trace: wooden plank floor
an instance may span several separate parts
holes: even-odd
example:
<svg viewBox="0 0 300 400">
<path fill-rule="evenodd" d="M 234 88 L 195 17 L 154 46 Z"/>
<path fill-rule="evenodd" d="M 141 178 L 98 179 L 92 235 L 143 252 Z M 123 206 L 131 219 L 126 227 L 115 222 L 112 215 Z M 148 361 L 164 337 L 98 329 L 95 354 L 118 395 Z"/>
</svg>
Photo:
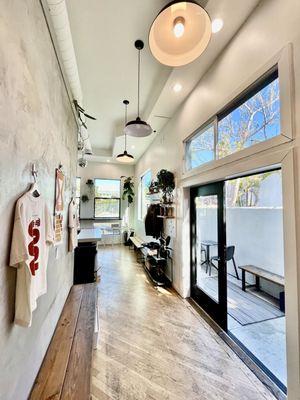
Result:
<svg viewBox="0 0 300 400">
<path fill-rule="evenodd" d="M 99 287 L 100 329 L 98 349 L 94 351 L 92 373 L 92 400 L 246 400 L 275 399 L 272 395 L 189 304 L 173 293 L 162 289 L 156 290 L 148 281 L 141 267 L 136 263 L 133 253 L 121 246 L 100 248 L 98 256 L 102 267 L 102 277 Z"/>
</svg>

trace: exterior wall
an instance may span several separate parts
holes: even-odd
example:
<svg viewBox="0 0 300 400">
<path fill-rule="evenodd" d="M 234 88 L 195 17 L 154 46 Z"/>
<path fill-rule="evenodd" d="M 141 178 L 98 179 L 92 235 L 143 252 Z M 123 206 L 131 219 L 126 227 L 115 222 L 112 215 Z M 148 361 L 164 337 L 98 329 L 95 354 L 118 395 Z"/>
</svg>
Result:
<svg viewBox="0 0 300 400">
<path fill-rule="evenodd" d="M 88 194 L 90 199 L 86 204 L 81 201 L 80 206 L 80 215 L 81 219 L 94 219 L 94 196 L 90 194 L 86 182 L 89 179 L 99 178 L 114 179 L 119 179 L 123 176 L 134 176 L 134 168 L 132 165 L 116 164 L 108 163 L 90 162 L 86 168 L 78 168 L 78 176 L 81 177 L 81 194 Z M 127 206 L 126 202 L 121 200 L 121 217 L 122 219 L 126 211 Z M 133 211 L 131 211 L 131 219 L 133 219 Z M 134 204 L 130 208 L 130 210 L 133 210 Z"/>
<path fill-rule="evenodd" d="M 250 264 L 259 266 L 268 271 L 284 276 L 283 226 L 283 213 L 281 208 L 234 207 L 236 208 L 226 208 L 226 224 L 227 246 L 235 245 L 235 259 L 237 266 Z M 205 217 L 198 219 L 199 223 L 197 227 L 197 231 L 202 232 L 201 240 L 216 240 L 217 235 L 216 230 L 216 210 L 207 208 Z M 277 298 L 282 288 L 276 285 L 267 283 L 261 280 L 261 286 L 266 292 Z M 235 276 L 235 272 L 232 264 L 230 261 L 227 266 L 228 272 Z M 247 280 L 250 284 L 254 282 L 250 275 L 247 275 Z M 216 255 L 216 250 L 213 246 L 211 249 L 211 256 Z M 241 278 L 241 272 L 239 269 L 239 274 Z"/>
<path fill-rule="evenodd" d="M 73 255 L 67 252 L 67 240 L 66 235 L 56 258 L 54 248 L 50 249 L 48 268 L 48 292 L 38 300 L 38 307 L 34 312 L 32 325 L 29 329 L 13 325 L 16 278 L 16 269 L 8 267 L 15 201 L 28 189 L 31 181 L 31 163 L 36 162 L 38 173 L 38 185 L 52 212 L 54 207 L 55 169 L 61 161 L 63 165 L 66 177 L 66 205 L 71 195 L 71 185 L 75 186 L 77 129 L 39 1 L 25 0 L 12 0 L 1 4 L 0 13 L 0 181 L 1 185 L 0 202 L 1 235 L 0 254 L 0 400 L 23 400 L 27 398 L 48 346 L 70 288 L 72 284 L 73 272 Z M 64 232 L 66 232 L 67 213 L 65 211 Z"/>
<path fill-rule="evenodd" d="M 294 230 L 292 225 L 295 219 L 290 216 L 285 217 L 285 226 L 295 233 L 295 238 L 285 237 L 285 247 L 293 242 L 293 253 L 300 247 L 299 237 L 300 221 L 300 212 L 299 208 L 300 188 L 299 160 L 300 114 L 295 112 L 294 132 L 284 132 L 288 136 L 294 135 L 294 139 L 289 145 L 285 144 L 250 157 L 250 150 L 248 159 L 237 159 L 225 168 L 221 166 L 211 173 L 194 175 L 189 184 L 182 180 L 184 149 L 183 140 L 217 113 L 221 107 L 233 99 L 244 83 L 274 57 L 282 49 L 290 43 L 292 44 L 292 61 L 288 73 L 294 78 L 292 105 L 298 111 L 300 103 L 300 2 L 296 0 L 273 0 L 271 1 L 262 1 L 200 81 L 197 86 L 157 137 L 136 165 L 135 176 L 137 180 L 146 169 L 151 169 L 154 176 L 160 168 L 166 168 L 176 173 L 177 181 L 176 208 L 177 206 L 176 235 L 174 239 L 174 286 L 183 297 L 188 296 L 190 287 L 189 240 L 189 186 L 213 180 L 213 172 L 218 174 L 218 179 L 232 176 L 240 170 L 246 171 L 247 165 L 254 165 L 260 161 L 268 166 L 274 152 L 293 150 L 293 156 L 285 159 L 281 158 L 290 172 L 284 172 L 284 197 L 284 210 L 288 205 L 292 212 L 294 203 L 286 200 L 294 194 L 296 218 L 296 226 Z M 285 265 L 286 271 L 287 329 L 288 351 L 288 383 L 289 399 L 299 399 L 300 388 L 299 377 L 299 283 L 300 265 L 295 252 L 294 257 L 284 256 L 296 260 L 296 265 Z M 135 216 L 136 231 L 142 235 L 144 231 L 143 224 Z M 287 92 L 283 98 L 287 102 Z M 295 175 L 291 174 L 294 167 Z"/>
</svg>

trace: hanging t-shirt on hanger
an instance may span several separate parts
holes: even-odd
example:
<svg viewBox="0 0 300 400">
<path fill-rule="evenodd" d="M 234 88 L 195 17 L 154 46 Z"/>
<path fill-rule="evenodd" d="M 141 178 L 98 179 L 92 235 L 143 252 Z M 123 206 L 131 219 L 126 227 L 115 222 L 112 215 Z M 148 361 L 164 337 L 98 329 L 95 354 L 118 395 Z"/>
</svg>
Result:
<svg viewBox="0 0 300 400">
<path fill-rule="evenodd" d="M 37 299 L 47 291 L 47 268 L 49 249 L 49 245 L 53 244 L 54 238 L 52 221 L 51 216 L 45 201 L 42 196 L 34 197 L 32 193 L 28 192 L 17 201 L 15 211 L 15 215 L 12 242 L 10 257 L 10 266 L 18 267 L 17 274 L 15 309 L 15 323 L 22 326 L 30 327 L 32 319 L 32 313 L 37 306 Z"/>
<path fill-rule="evenodd" d="M 68 215 L 69 236 L 69 251 L 72 252 L 78 245 L 77 232 L 79 228 L 79 224 L 78 207 L 75 201 L 75 199 L 72 199 L 69 205 L 69 211 L 68 209 L 69 217 Z"/>
</svg>

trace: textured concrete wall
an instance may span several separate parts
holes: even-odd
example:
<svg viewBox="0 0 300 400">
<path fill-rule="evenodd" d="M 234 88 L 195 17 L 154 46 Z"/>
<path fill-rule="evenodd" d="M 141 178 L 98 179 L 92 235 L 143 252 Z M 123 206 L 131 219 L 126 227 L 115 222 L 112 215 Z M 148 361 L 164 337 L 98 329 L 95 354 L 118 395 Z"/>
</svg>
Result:
<svg viewBox="0 0 300 400">
<path fill-rule="evenodd" d="M 19 196 L 27 190 L 31 181 L 30 168 L 32 162 L 37 162 L 39 186 L 52 212 L 54 204 L 55 167 L 62 161 L 66 175 L 67 187 L 65 198 L 67 202 L 70 197 L 70 187 L 76 175 L 76 129 L 70 106 L 62 80 L 40 4 L 38 0 L 10 0 L 1 2 L 0 13 L 0 185 L 0 212 L 1 230 L 0 255 L 0 400 L 21 400 L 26 399 L 40 366 L 72 282 L 72 270 L 73 256 L 67 253 L 66 238 L 59 250 L 58 258 L 55 257 L 54 248 L 51 249 L 48 267 L 48 292 L 38 300 L 38 309 L 34 312 L 32 328 L 22 328 L 13 325 L 16 270 L 8 267 L 8 261 L 11 239 L 13 213 L 15 202 Z"/>
</svg>

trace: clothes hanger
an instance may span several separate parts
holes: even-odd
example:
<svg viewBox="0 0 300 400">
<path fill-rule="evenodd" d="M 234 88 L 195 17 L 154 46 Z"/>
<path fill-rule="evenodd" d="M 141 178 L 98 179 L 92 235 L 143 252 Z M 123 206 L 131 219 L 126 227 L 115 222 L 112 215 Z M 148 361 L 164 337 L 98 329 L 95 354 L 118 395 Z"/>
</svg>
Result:
<svg viewBox="0 0 300 400">
<path fill-rule="evenodd" d="M 33 162 L 32 167 L 32 173 L 34 181 L 34 183 L 32 184 L 28 193 L 29 193 L 34 197 L 39 197 L 41 194 L 38 187 L 37 182 L 37 172 L 35 164 Z"/>
</svg>

